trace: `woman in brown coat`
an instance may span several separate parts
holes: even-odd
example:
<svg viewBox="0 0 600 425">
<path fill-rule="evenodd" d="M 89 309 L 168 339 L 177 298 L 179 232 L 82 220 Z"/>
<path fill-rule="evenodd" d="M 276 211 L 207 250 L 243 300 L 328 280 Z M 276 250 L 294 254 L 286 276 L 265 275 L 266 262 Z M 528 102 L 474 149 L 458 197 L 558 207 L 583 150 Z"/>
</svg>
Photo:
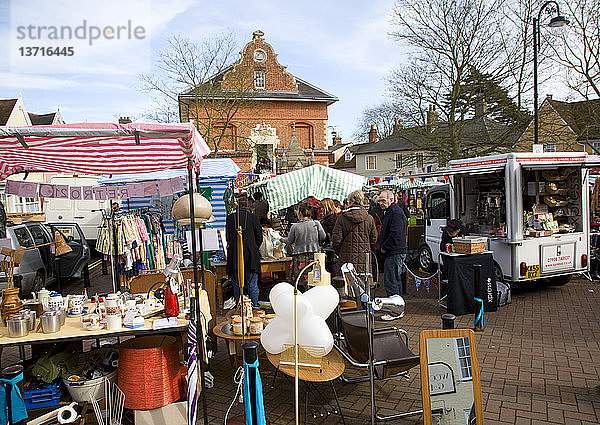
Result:
<svg viewBox="0 0 600 425">
<path fill-rule="evenodd" d="M 373 249 L 378 237 L 373 218 L 368 212 L 365 206 L 365 200 L 364 193 L 359 190 L 349 194 L 347 199 L 348 203 L 348 207 L 339 215 L 334 228 L 332 237 L 334 248 L 339 257 L 338 264 L 353 263 L 356 270 L 360 273 L 366 273 L 368 269 L 367 264 L 368 255 Z"/>
</svg>

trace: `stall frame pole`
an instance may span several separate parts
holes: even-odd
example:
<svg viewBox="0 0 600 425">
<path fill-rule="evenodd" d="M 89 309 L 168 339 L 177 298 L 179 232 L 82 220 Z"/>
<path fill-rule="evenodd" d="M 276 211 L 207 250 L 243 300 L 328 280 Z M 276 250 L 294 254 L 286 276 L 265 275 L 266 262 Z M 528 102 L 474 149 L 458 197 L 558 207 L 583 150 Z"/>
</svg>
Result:
<svg viewBox="0 0 600 425">
<path fill-rule="evenodd" d="M 202 314 L 200 310 L 198 275 L 198 263 L 196 253 L 196 233 L 195 218 L 194 195 L 195 182 L 194 173 L 194 166 L 192 160 L 188 158 L 188 188 L 190 212 L 191 237 L 194 285 L 195 291 L 195 304 L 196 320 L 197 338 L 196 350 L 199 367 L 197 372 L 200 374 L 201 390 L 204 424 L 208 425 L 206 397 L 206 391 L 203 361 L 204 363 L 204 336 L 202 324 Z M 202 237 L 199 237 L 201 261 L 200 268 L 201 274 L 202 286 L 204 289 L 205 277 L 202 242 Z"/>
</svg>

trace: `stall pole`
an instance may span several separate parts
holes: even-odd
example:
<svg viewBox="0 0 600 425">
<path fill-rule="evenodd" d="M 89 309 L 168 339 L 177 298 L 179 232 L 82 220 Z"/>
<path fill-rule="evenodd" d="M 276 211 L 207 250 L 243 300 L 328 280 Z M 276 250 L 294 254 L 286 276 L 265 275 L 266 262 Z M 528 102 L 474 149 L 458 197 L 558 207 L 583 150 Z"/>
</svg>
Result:
<svg viewBox="0 0 600 425">
<path fill-rule="evenodd" d="M 456 316 L 454 314 L 446 313 L 441 315 L 442 325 L 442 329 L 454 329 L 454 324 Z"/>
<path fill-rule="evenodd" d="M 114 200 L 109 202 L 111 210 L 111 220 L 110 220 L 112 231 L 113 249 L 112 262 L 113 284 L 113 293 L 116 293 L 120 289 L 118 269 L 117 261 L 118 255 L 118 251 L 117 232 L 115 220 L 115 215 Z"/>
<path fill-rule="evenodd" d="M 193 169 L 193 163 L 191 159 L 188 159 L 188 186 L 190 213 L 191 235 L 194 286 L 195 290 L 195 303 L 196 321 L 197 337 L 196 352 L 199 366 L 198 370 L 200 375 L 202 404 L 204 424 L 208 424 L 206 397 L 206 391 L 203 361 L 204 363 L 204 336 L 202 324 L 202 316 L 200 308 L 200 295 L 198 281 L 198 265 L 196 253 L 196 235 L 195 218 L 194 195 L 195 181 Z M 202 243 L 202 236 L 199 239 L 200 244 L 201 262 L 200 267 L 202 283 L 204 289 L 205 278 Z"/>
</svg>

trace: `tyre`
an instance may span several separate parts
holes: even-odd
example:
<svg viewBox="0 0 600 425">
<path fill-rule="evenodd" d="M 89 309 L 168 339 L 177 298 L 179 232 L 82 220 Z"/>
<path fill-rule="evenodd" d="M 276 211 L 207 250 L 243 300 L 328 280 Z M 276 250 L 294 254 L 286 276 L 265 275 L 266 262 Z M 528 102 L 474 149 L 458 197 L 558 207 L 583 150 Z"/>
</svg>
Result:
<svg viewBox="0 0 600 425">
<path fill-rule="evenodd" d="M 36 293 L 40 291 L 45 285 L 45 273 L 42 271 L 38 271 L 34 279 L 31 291 Z"/>
<path fill-rule="evenodd" d="M 560 276 L 556 277 L 548 278 L 548 282 L 547 285 L 550 286 L 561 286 L 565 285 L 571 281 L 572 275 L 563 275 L 565 276 Z"/>
<path fill-rule="evenodd" d="M 434 267 L 434 263 L 432 255 L 430 248 L 426 244 L 422 244 L 418 250 L 418 259 L 420 268 L 428 272 L 432 271 Z"/>
</svg>

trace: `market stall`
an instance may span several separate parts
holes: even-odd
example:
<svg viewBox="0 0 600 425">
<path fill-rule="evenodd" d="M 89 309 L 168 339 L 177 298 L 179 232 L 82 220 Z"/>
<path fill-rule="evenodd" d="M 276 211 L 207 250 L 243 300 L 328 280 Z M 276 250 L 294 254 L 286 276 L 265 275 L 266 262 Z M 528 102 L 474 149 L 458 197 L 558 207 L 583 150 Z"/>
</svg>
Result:
<svg viewBox="0 0 600 425">
<path fill-rule="evenodd" d="M 135 174 L 187 167 L 189 181 L 194 181 L 194 171 L 198 170 L 203 157 L 209 154 L 210 150 L 192 124 L 139 124 L 84 123 L 65 125 L 10 128 L 0 127 L 0 180 L 14 173 L 29 171 L 64 172 L 95 174 Z M 84 314 L 85 296 L 79 296 L 69 301 L 65 307 L 61 294 L 54 294 L 44 303 L 33 303 L 43 312 L 37 322 L 34 314 L 19 311 L 24 307 L 12 290 L 10 297 L 5 296 L 2 304 L 3 320 L 14 320 L 15 324 L 1 332 L 0 346 L 21 339 L 18 345 L 31 344 L 44 339 L 43 334 L 56 334 L 60 341 L 61 316 L 66 314 L 64 307 L 75 317 Z M 102 308 L 98 307 L 98 300 L 87 309 L 98 308 L 98 315 L 87 321 L 76 319 L 78 326 L 74 330 L 66 320 L 63 338 L 95 337 L 91 334 L 105 325 L 110 332 L 122 329 L 123 324 L 146 331 L 150 325 L 141 315 L 142 309 L 148 314 L 154 314 L 153 302 L 149 297 L 138 307 L 135 297 L 126 314 L 123 304 L 130 301 L 116 295 L 104 300 Z M 203 264 L 199 266 L 194 255 L 194 312 L 190 324 L 193 334 L 187 338 L 193 344 L 190 353 L 193 359 L 189 366 L 188 379 L 193 379 L 188 399 L 192 404 L 190 422 L 195 421 L 196 407 L 196 370 L 204 389 L 203 363 L 194 361 L 204 353 L 204 331 L 199 333 L 196 344 L 195 323 L 202 324 L 206 322 L 201 303 L 200 283 L 198 279 L 198 267 L 204 281 Z M 180 322 L 178 308 L 167 311 L 167 295 L 171 307 L 178 302 L 176 295 L 174 302 L 167 283 L 164 311 L 171 318 L 151 320 L 152 331 L 162 328 L 174 330 L 187 326 L 187 322 Z M 192 230 L 192 244 L 194 248 L 196 227 L 194 210 L 194 192 L 193 188 L 189 192 L 189 218 Z M 168 266 L 164 271 L 166 282 L 172 280 L 178 265 Z M 202 392 L 204 416 L 206 422 L 206 403 Z M 33 317 L 32 337 L 28 332 Z M 19 405 L 17 410 L 23 414 L 23 406 Z"/>
<path fill-rule="evenodd" d="M 261 182 L 248 186 L 247 190 L 249 194 L 261 192 L 269 202 L 271 211 L 275 211 L 290 207 L 309 197 L 313 197 L 318 199 L 329 198 L 341 201 L 352 191 L 362 189 L 366 181 L 365 177 L 319 165 L 313 165 L 265 180 Z"/>
</svg>

